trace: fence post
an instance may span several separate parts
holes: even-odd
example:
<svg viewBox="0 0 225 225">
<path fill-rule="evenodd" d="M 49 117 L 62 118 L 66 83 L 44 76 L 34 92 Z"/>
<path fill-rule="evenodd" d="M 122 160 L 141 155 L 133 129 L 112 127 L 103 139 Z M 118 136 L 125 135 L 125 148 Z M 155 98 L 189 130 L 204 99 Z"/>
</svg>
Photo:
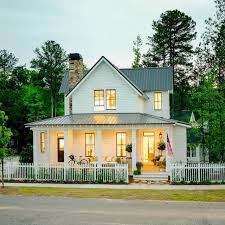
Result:
<svg viewBox="0 0 225 225">
<path fill-rule="evenodd" d="M 126 164 L 126 170 L 125 174 L 126 178 L 126 183 L 129 183 L 129 175 L 128 168 L 128 164 Z"/>
<path fill-rule="evenodd" d="M 95 163 L 93 164 L 94 170 L 94 183 L 96 180 L 96 170 L 97 164 Z"/>
<path fill-rule="evenodd" d="M 200 172 L 201 166 L 200 168 L 200 163 L 198 163 L 198 181 L 200 184 L 201 181 L 200 176 Z"/>
<path fill-rule="evenodd" d="M 37 174 L 38 168 L 37 167 L 37 163 L 33 163 L 34 171 L 35 174 L 34 179 L 37 180 L 38 178 Z"/>
<path fill-rule="evenodd" d="M 173 178 L 172 177 L 172 172 L 174 165 L 175 164 L 171 164 L 170 166 L 169 175 L 170 179 L 170 183 L 171 183 Z"/>
<path fill-rule="evenodd" d="M 5 164 L 7 165 L 7 179 L 10 180 L 11 171 L 11 167 L 9 163 Z"/>
</svg>

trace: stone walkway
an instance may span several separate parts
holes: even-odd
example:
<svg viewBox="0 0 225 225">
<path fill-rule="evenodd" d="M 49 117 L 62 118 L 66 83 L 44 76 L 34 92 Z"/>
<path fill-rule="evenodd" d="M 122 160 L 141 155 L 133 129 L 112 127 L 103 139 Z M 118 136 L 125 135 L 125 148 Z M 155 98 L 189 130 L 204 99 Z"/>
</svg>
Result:
<svg viewBox="0 0 225 225">
<path fill-rule="evenodd" d="M 163 190 L 212 190 L 225 189 L 225 185 L 173 185 L 165 184 L 161 185 L 155 184 L 150 185 L 146 184 L 136 184 L 120 185 L 100 184 L 65 184 L 45 183 L 5 183 L 5 186 L 12 187 L 48 187 L 69 188 L 95 188 L 116 189 L 142 189 Z"/>
</svg>

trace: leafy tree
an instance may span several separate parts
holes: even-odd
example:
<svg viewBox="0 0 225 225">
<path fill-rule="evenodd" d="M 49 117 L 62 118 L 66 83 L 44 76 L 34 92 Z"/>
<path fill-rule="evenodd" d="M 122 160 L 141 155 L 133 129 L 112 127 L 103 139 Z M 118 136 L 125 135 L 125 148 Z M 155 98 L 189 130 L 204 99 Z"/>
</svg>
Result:
<svg viewBox="0 0 225 225">
<path fill-rule="evenodd" d="M 21 163 L 33 163 L 33 146 L 30 144 L 26 144 L 28 145 L 24 146 L 20 154 L 20 159 L 19 159 Z"/>
<path fill-rule="evenodd" d="M 6 114 L 9 118 L 7 121 L 7 126 L 12 129 L 13 134 L 11 138 L 12 142 L 10 143 L 10 147 L 14 149 L 19 153 L 23 146 L 27 144 L 27 142 L 31 142 L 32 138 L 30 131 L 24 127 L 24 124 L 28 122 L 27 117 L 28 110 L 24 104 L 24 100 L 23 99 L 26 94 L 26 87 L 31 81 L 32 76 L 37 73 L 35 71 L 29 70 L 22 66 L 16 67 L 9 73 L 7 72 L 5 76 L 0 76 L 0 101 L 2 104 L 1 108 Z M 48 102 L 44 99 L 42 100 L 47 102 Z"/>
<path fill-rule="evenodd" d="M 0 155 L 1 169 L 2 183 L 2 187 L 4 187 L 4 160 L 8 152 L 8 145 L 10 141 L 10 137 L 12 134 L 10 129 L 6 127 L 6 122 L 8 118 L 5 114 L 5 112 L 1 111 L 0 112 Z"/>
<path fill-rule="evenodd" d="M 50 116 L 50 111 L 48 106 L 50 105 L 50 101 L 48 101 L 49 91 L 49 90 L 38 87 L 31 84 L 24 88 L 23 103 L 25 108 L 26 114 L 27 122 L 31 122 L 43 119 L 48 117 L 49 114 Z"/>
<path fill-rule="evenodd" d="M 63 76 L 63 72 L 65 71 L 66 67 L 67 56 L 66 53 L 59 44 L 54 41 L 46 41 L 40 48 L 36 48 L 34 51 L 36 55 L 36 58 L 31 61 L 31 64 L 33 68 L 37 69 L 43 78 L 43 81 L 46 86 L 50 89 L 51 95 L 51 115 L 52 117 L 56 116 L 56 102 L 61 81 Z"/>
<path fill-rule="evenodd" d="M 138 68 L 142 67 L 141 60 L 141 49 L 140 49 L 142 45 L 142 41 L 139 35 L 138 35 L 136 39 L 137 40 L 133 42 L 133 46 L 134 60 L 132 64 L 132 68 Z"/>
<path fill-rule="evenodd" d="M 216 70 L 212 70 L 206 77 L 207 77 L 201 84 L 194 87 L 191 94 L 192 108 L 198 118 L 199 123 L 201 128 L 205 127 L 209 129 L 209 134 L 205 138 L 205 142 L 203 138 L 201 143 L 205 143 L 208 150 L 209 148 L 209 153 L 210 161 L 225 161 L 225 141 L 224 137 L 225 119 L 225 111 L 224 98 L 219 91 L 216 85 Z"/>
<path fill-rule="evenodd" d="M 0 71 L 2 71 L 4 76 L 5 74 L 6 76 L 6 72 L 8 72 L 12 70 L 17 62 L 18 62 L 18 60 L 14 55 L 14 54 L 9 52 L 4 49 L 2 50 L 0 50 Z"/>
<path fill-rule="evenodd" d="M 220 90 L 221 90 L 225 93 L 224 87 L 225 79 L 225 50 L 224 52 L 225 46 L 225 10 L 224 12 L 225 6 L 225 1 L 223 0 L 215 0 L 216 8 L 216 13 L 213 17 L 209 17 L 206 21 L 206 30 L 203 35 L 203 42 L 205 46 L 205 49 L 207 49 L 208 53 L 211 57 L 211 61 L 214 66 L 217 70 L 217 73 L 216 80 L 219 86 Z"/>
<path fill-rule="evenodd" d="M 172 66 L 174 73 L 175 97 L 177 97 L 176 102 L 176 110 L 179 111 L 186 108 L 186 100 L 185 95 L 188 91 L 189 86 L 190 74 L 188 70 L 190 69 L 192 64 L 191 59 L 194 52 L 192 42 L 196 37 L 195 26 L 196 24 L 191 17 L 182 12 L 178 10 L 170 10 L 161 14 L 160 19 L 156 21 L 153 21 L 152 27 L 154 32 L 153 36 L 148 37 L 150 47 L 146 55 L 144 55 L 143 65 Z"/>
</svg>

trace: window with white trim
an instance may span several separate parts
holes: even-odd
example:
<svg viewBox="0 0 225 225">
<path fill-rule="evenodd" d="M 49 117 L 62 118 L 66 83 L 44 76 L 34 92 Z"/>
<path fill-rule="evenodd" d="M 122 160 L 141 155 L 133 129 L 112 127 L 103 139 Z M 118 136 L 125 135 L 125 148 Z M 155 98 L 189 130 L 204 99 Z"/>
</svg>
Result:
<svg viewBox="0 0 225 225">
<path fill-rule="evenodd" d="M 106 109 L 108 110 L 112 110 L 116 109 L 116 90 L 114 89 L 110 89 L 106 90 Z"/>
<path fill-rule="evenodd" d="M 104 106 L 104 90 L 94 90 L 94 106 Z"/>
<path fill-rule="evenodd" d="M 125 157 L 126 155 L 126 149 L 127 141 L 127 137 L 125 132 L 120 132 L 116 134 L 116 144 L 117 156 L 120 157 Z"/>
<path fill-rule="evenodd" d="M 162 92 L 154 92 L 154 110 L 162 110 Z"/>
<path fill-rule="evenodd" d="M 93 133 L 85 133 L 85 155 L 86 157 L 90 157 L 94 156 L 95 148 L 95 134 Z"/>
<path fill-rule="evenodd" d="M 45 132 L 40 132 L 40 149 L 43 154 L 45 151 Z"/>
</svg>

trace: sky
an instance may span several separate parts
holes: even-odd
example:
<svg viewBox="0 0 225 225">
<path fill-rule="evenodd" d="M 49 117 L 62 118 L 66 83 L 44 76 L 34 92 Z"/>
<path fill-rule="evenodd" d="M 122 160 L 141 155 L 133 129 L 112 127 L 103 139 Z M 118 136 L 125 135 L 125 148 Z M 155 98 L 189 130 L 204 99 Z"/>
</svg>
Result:
<svg viewBox="0 0 225 225">
<path fill-rule="evenodd" d="M 191 16 L 197 22 L 196 29 L 198 32 L 198 37 L 194 44 L 196 45 L 200 40 L 200 34 L 204 31 L 205 21 L 208 17 L 214 15 L 214 0 L 113 0 L 0 0 L 0 49 L 5 49 L 14 53 L 19 60 L 19 65 L 25 65 L 29 67 L 31 59 L 35 57 L 34 53 L 34 49 L 41 46 L 46 40 L 54 40 L 58 43 L 65 49 L 67 53 L 78 52 L 83 56 L 84 62 L 89 68 L 103 55 L 107 58 L 119 68 L 127 68 L 131 67 L 133 56 L 132 47 L 138 33 L 143 40 L 144 44 L 147 42 L 147 37 L 152 34 L 151 24 L 153 20 L 157 20 L 163 11 L 177 9 L 182 11 Z M 145 53 L 147 46 L 143 45 L 142 53 Z"/>
</svg>

